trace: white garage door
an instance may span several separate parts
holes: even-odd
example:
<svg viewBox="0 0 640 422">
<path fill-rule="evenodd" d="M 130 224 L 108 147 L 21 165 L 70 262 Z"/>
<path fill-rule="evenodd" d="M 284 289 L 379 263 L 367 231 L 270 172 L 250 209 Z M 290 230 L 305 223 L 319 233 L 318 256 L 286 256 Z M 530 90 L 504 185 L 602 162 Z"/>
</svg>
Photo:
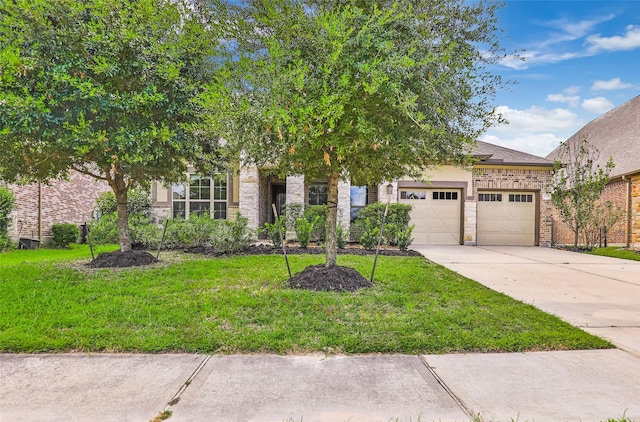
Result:
<svg viewBox="0 0 640 422">
<path fill-rule="evenodd" d="M 461 206 L 461 191 L 454 189 L 432 189 L 410 188 L 400 188 L 400 202 L 413 206 L 410 216 L 411 220 L 410 224 L 416 225 L 413 231 L 413 244 L 448 245 L 455 245 L 460 244 Z"/>
<path fill-rule="evenodd" d="M 535 245 L 535 235 L 536 195 L 530 192 L 498 192 L 482 191 L 478 193 L 477 214 L 477 245 Z"/>
</svg>

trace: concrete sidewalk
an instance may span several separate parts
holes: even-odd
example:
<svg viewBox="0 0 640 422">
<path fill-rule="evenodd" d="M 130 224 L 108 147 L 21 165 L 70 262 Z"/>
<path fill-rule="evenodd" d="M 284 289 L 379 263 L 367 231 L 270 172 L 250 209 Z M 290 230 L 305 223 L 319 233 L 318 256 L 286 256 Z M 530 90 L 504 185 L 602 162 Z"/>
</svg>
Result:
<svg viewBox="0 0 640 422">
<path fill-rule="evenodd" d="M 478 414 L 485 421 L 600 421 L 625 416 L 640 421 L 640 360 L 625 351 L 611 350 L 493 354 L 428 355 L 424 356 L 385 355 L 348 356 L 241 356 L 96 354 L 30 355 L 0 355 L 2 378 L 0 386 L 0 421 L 150 421 L 162 411 L 171 410 L 170 421 L 327 421 L 332 422 L 407 421 L 469 421 Z"/>
<path fill-rule="evenodd" d="M 368 421 L 469 421 L 479 414 L 483 421 L 600 421 L 624 416 L 640 422 L 640 332 L 640 264 L 536 248 L 418 247 L 427 257 L 484 284 L 550 312 L 609 339 L 624 349 L 499 354 L 326 356 L 318 355 L 296 356 L 252 355 L 230 356 L 183 354 L 82 354 L 26 355 L 0 354 L 0 421 L 150 421 L 162 411 L 171 411 L 170 421 Z"/>
</svg>

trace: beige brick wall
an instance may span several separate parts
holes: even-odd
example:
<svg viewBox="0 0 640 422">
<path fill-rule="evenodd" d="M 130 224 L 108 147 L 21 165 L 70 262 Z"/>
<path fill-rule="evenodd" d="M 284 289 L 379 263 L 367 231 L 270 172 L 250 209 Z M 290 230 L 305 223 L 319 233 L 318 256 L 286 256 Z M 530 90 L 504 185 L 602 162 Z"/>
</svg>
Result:
<svg viewBox="0 0 640 422">
<path fill-rule="evenodd" d="M 473 172 L 473 197 L 477 199 L 478 189 L 485 190 L 516 190 L 537 192 L 539 204 L 539 226 L 538 239 L 540 245 L 549 245 L 551 241 L 552 219 L 552 210 L 550 196 L 550 185 L 551 169 L 543 168 L 530 168 L 524 167 L 502 168 L 498 168 L 490 166 L 476 166 Z"/>
<path fill-rule="evenodd" d="M 16 204 L 10 229 L 10 235 L 15 238 L 19 236 L 38 239 L 41 231 L 43 241 L 52 236 L 51 228 L 54 223 L 71 223 L 79 225 L 92 218 L 96 198 L 103 192 L 111 190 L 107 183 L 76 172 L 70 172 L 68 181 L 56 180 L 40 185 L 40 192 L 38 183 L 27 185 L 8 185 L 14 193 Z M 41 198 L 41 205 L 40 228 L 39 220 L 40 196 Z"/>
</svg>

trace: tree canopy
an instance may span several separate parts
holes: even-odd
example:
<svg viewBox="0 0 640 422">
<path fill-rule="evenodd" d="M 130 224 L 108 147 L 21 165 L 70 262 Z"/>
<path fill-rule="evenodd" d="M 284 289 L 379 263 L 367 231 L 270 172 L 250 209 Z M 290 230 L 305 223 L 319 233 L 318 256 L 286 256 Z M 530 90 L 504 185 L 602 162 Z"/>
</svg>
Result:
<svg viewBox="0 0 640 422">
<path fill-rule="evenodd" d="M 215 6 L 212 2 L 177 0 L 12 0 L 0 4 L 0 141 L 2 145 L 0 160 L 0 178 L 9 181 L 22 179 L 43 181 L 64 176 L 72 169 L 109 183 L 118 200 L 119 232 L 122 251 L 130 248 L 126 211 L 127 191 L 135 185 L 148 185 L 152 180 L 175 181 L 184 178 L 187 161 L 194 163 L 216 149 L 216 138 L 207 139 L 200 125 L 203 110 L 193 101 L 215 76 L 221 26 L 215 23 Z"/>
<path fill-rule="evenodd" d="M 374 184 L 408 175 L 418 176 L 428 167 L 436 164 L 464 162 L 479 134 L 499 120 L 491 103 L 496 90 L 504 86 L 504 82 L 489 69 L 501 56 L 495 3 L 436 0 L 402 0 L 377 2 L 322 0 L 253 0 L 237 8 L 233 26 L 237 31 L 235 53 L 218 85 L 208 92 L 205 102 L 215 113 L 209 113 L 209 122 L 241 153 L 245 163 L 271 167 L 283 174 L 299 174 L 311 179 L 326 179 L 328 183 L 327 266 L 335 264 L 336 204 L 339 178 L 359 185 Z"/>
</svg>

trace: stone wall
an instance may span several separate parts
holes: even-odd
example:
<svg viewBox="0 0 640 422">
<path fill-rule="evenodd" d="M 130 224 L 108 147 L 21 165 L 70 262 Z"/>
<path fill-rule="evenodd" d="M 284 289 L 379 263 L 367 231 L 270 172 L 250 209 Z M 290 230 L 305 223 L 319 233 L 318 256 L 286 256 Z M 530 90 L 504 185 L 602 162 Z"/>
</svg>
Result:
<svg viewBox="0 0 640 422">
<path fill-rule="evenodd" d="M 49 184 L 9 185 L 9 189 L 13 191 L 16 202 L 9 234 L 14 238 L 23 237 L 38 239 L 42 236 L 41 242 L 47 241 L 52 235 L 52 225 L 56 223 L 71 223 L 80 225 L 92 218 L 95 201 L 100 194 L 111 190 L 107 183 L 76 172 L 70 172 L 68 181 L 60 180 L 52 180 Z M 41 213 L 39 218 L 39 208 Z"/>
<path fill-rule="evenodd" d="M 532 191 L 538 193 L 537 197 L 539 202 L 539 244 L 543 246 L 551 244 L 552 219 L 552 209 L 550 197 L 550 193 L 551 189 L 550 185 L 551 169 L 528 168 L 524 167 L 502 168 L 497 168 L 490 166 L 477 166 L 473 171 L 473 197 L 477 198 L 478 190 L 511 190 Z"/>
</svg>

